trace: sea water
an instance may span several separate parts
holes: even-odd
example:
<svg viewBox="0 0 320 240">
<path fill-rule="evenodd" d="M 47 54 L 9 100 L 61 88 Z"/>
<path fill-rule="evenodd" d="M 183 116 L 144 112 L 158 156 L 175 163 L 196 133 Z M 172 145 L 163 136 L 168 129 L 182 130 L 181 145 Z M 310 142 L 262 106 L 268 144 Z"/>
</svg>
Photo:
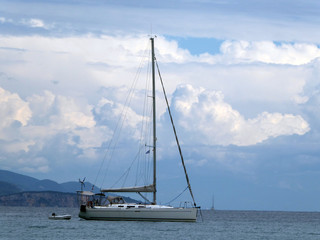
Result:
<svg viewBox="0 0 320 240">
<path fill-rule="evenodd" d="M 320 212 L 279 212 L 257 211 L 226 211 L 218 210 L 214 211 L 202 210 L 202 220 L 200 216 L 197 222 L 193 223 L 173 222 L 160 222 L 110 221 L 91 221 L 83 220 L 78 218 L 78 209 L 72 208 L 39 208 L 17 207 L 0 207 L 0 240 L 13 239 L 57 239 L 61 240 L 66 239 L 176 239 L 214 239 L 218 240 L 225 239 L 235 240 L 246 239 L 286 239 L 295 240 L 320 239 Z M 48 217 L 54 212 L 57 214 L 68 214 L 72 215 L 72 220 L 49 220 Z"/>
</svg>

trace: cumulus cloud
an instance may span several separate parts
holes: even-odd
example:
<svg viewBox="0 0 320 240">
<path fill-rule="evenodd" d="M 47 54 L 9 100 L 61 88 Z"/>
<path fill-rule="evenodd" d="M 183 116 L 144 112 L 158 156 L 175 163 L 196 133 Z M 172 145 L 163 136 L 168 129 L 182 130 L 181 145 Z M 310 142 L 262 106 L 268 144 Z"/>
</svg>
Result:
<svg viewBox="0 0 320 240">
<path fill-rule="evenodd" d="M 4 108 L 3 114 L 8 112 L 1 123 L 12 128 L 2 128 L 2 134 L 5 144 L 2 144 L 2 152 L 12 154 L 20 151 L 36 156 L 44 149 L 51 150 L 55 147 L 48 147 L 53 141 L 56 145 L 59 142 L 66 147 L 63 151 L 70 151 L 70 160 L 79 158 L 98 159 L 98 150 L 112 135 L 112 130 L 123 108 L 123 104 L 128 89 L 126 87 L 135 75 L 141 56 L 149 49 L 150 42 L 145 36 L 95 36 L 91 35 L 56 38 L 43 36 L 1 36 L 0 72 L 9 77 L 0 79 L 4 90 L 3 96 L 9 95 L 10 102 L 0 107 Z M 305 104 L 308 101 L 310 93 L 302 91 L 307 81 L 316 81 L 310 69 L 319 69 L 313 62 L 307 63 L 317 57 L 319 50 L 311 44 L 274 44 L 273 42 L 226 41 L 222 45 L 220 54 L 213 55 L 207 53 L 197 56 L 180 47 L 175 41 L 168 41 L 161 36 L 156 39 L 156 51 L 167 89 L 170 96 L 179 83 L 189 83 L 193 85 L 181 85 L 174 94 L 172 99 L 173 108 L 179 117 L 178 121 L 191 139 L 199 141 L 199 144 L 248 146 L 257 144 L 273 137 L 296 134 L 302 135 L 309 131 L 310 127 L 303 117 L 298 114 L 294 104 Z M 142 115 L 137 109 L 141 106 L 142 91 L 138 98 L 133 98 L 133 106 L 127 112 L 127 120 L 123 126 L 130 132 L 129 136 L 135 140 L 140 136 L 137 130 L 141 123 Z M 238 102 L 243 102 L 243 109 L 249 105 L 244 105 L 254 100 L 256 110 L 248 114 L 239 108 Z M 164 105 L 157 101 L 158 116 L 164 112 Z M 3 106 L 16 106 L 9 109 L 16 109 L 15 111 L 7 111 Z M 145 88 L 145 83 L 136 87 L 139 89 Z M 272 106 L 268 110 L 265 107 L 267 103 Z M 12 49 L 24 49 L 24 51 L 12 51 Z M 210 91 L 205 89 L 218 89 L 219 91 Z M 194 86 L 203 86 L 204 88 L 191 87 Z M 20 96 L 28 96 L 23 99 Z"/>
<path fill-rule="evenodd" d="M 86 157 L 90 157 L 93 159 L 96 157 L 94 149 L 101 147 L 102 143 L 106 141 L 111 134 L 107 126 L 97 126 L 92 111 L 92 106 L 81 103 L 72 98 L 56 95 L 49 91 L 46 91 L 42 94 L 36 94 L 29 97 L 25 100 L 21 99 L 18 94 L 7 91 L 1 88 L 0 91 L 0 107 L 1 111 L 0 138 L 2 142 L 0 150 L 3 155 L 7 155 L 14 154 L 20 158 L 19 163 L 21 167 L 29 164 L 30 159 L 40 159 L 38 154 L 43 155 L 42 151 L 44 147 L 48 147 L 56 138 L 60 138 L 65 146 L 74 147 L 80 150 L 80 154 L 75 152 L 73 158 Z M 37 169 L 40 171 L 47 171 L 49 167 L 45 164 L 49 161 L 33 161 L 32 169 Z M 53 145 L 48 148 L 53 149 L 58 146 Z"/>
<path fill-rule="evenodd" d="M 249 62 L 259 62 L 277 64 L 282 64 L 299 65 L 306 64 L 319 57 L 320 55 L 320 50 L 317 45 L 313 44 L 294 43 L 292 44 L 286 43 L 282 43 L 278 45 L 273 42 L 269 41 L 259 41 L 255 42 L 241 41 L 225 41 L 221 46 L 221 61 L 228 63 Z"/>
<path fill-rule="evenodd" d="M 130 106 L 132 105 L 128 106 L 118 102 L 116 102 L 106 98 L 102 98 L 98 103 L 95 109 L 95 113 L 97 114 L 97 120 L 109 126 L 114 126 L 116 129 L 116 125 L 120 128 L 127 128 L 125 129 L 131 133 L 125 135 L 127 139 L 132 137 L 135 141 L 141 137 L 141 129 L 143 122 L 150 122 L 150 118 L 142 113 L 143 112 L 139 113 L 133 109 L 138 108 L 142 111 L 141 109 L 143 98 L 136 98 L 139 103 L 134 106 Z M 112 90 L 115 91 L 117 90 Z"/>
<path fill-rule="evenodd" d="M 89 68 L 88 65 L 92 67 L 90 75 L 95 77 L 101 84 L 106 74 L 113 77 L 120 73 L 116 69 L 124 66 L 127 70 L 131 67 L 136 68 L 141 57 L 146 50 L 150 48 L 146 37 L 142 35 L 124 37 L 103 35 L 99 37 L 90 35 L 80 37 L 50 38 L 38 36 L 26 36 L 22 37 L 4 36 L 1 37 L 2 46 L 8 49 L 27 49 L 23 54 L 19 53 L 19 57 L 32 62 L 39 57 L 44 61 L 45 70 L 55 70 L 51 63 L 53 59 L 62 64 L 70 64 L 70 61 L 80 64 Z M 286 43 L 276 44 L 271 41 L 252 42 L 244 41 L 226 41 L 222 43 L 220 50 L 220 54 L 213 55 L 208 53 L 197 55 L 192 55 L 188 50 L 180 48 L 176 41 L 169 41 L 159 35 L 156 40 L 156 48 L 158 60 L 163 63 L 172 63 L 183 64 L 187 63 L 230 64 L 247 63 L 258 62 L 272 64 L 302 65 L 310 62 L 320 56 L 320 50 L 315 44 L 300 44 L 296 43 L 292 44 Z M 10 60 L 13 56 L 7 56 Z"/>
<path fill-rule="evenodd" d="M 46 138 L 50 138 L 58 134 L 67 134 L 68 138 L 66 143 L 72 145 L 76 146 L 84 151 L 96 147 L 100 147 L 103 141 L 107 140 L 108 132 L 108 128 L 104 126 L 96 126 L 96 122 L 92 113 L 92 106 L 77 102 L 74 98 L 53 95 L 51 92 L 47 91 L 42 95 L 34 95 L 28 99 L 36 117 L 33 120 L 34 125 L 29 127 L 33 130 L 27 133 L 34 137 L 37 135 L 41 139 Z M 44 135 L 43 127 L 47 128 Z"/>
<path fill-rule="evenodd" d="M 223 64 L 230 65 L 228 64 L 250 63 L 257 62 L 271 64 L 304 65 L 320 57 L 320 49 L 316 44 L 306 43 L 276 43 L 272 41 L 259 41 L 227 40 L 222 43 L 220 47 L 220 54 L 210 54 L 210 49 L 205 53 L 198 55 L 192 55 L 188 50 L 179 48 L 179 47 L 176 41 L 169 41 L 162 37 L 157 37 L 157 49 L 160 56 L 161 62 L 190 63 L 188 62 L 214 64 Z"/>
<path fill-rule="evenodd" d="M 1 120 L 0 127 L 0 138 L 3 142 L 0 147 L 1 151 L 12 153 L 22 151 L 29 152 L 29 147 L 35 143 L 32 139 L 26 139 L 20 136 L 19 131 L 22 127 L 26 127 L 32 116 L 32 112 L 30 108 L 28 103 L 20 98 L 18 94 L 12 93 L 0 87 L 0 116 Z"/>
<path fill-rule="evenodd" d="M 77 159 L 84 159 L 92 161 L 99 160 L 100 153 L 102 145 L 110 140 L 112 133 L 109 127 L 114 127 L 119 119 L 121 114 L 125 114 L 121 124 L 130 134 L 124 134 L 135 141 L 140 138 L 140 132 L 138 129 L 143 118 L 131 108 L 125 107 L 121 104 L 105 98 L 99 100 L 96 106 L 88 105 L 83 101 L 75 98 L 57 95 L 47 90 L 40 94 L 34 94 L 23 100 L 16 94 L 0 88 L 0 104 L 1 116 L 3 120 L 0 125 L 0 137 L 1 143 L 0 152 L 5 156 L 15 156 L 19 159 L 6 165 L 13 165 L 18 164 L 21 170 L 29 172 L 45 172 L 50 170 L 50 165 L 55 161 L 62 161 L 54 158 L 50 153 L 55 152 L 67 156 L 73 156 L 67 160 L 71 162 Z"/>
<path fill-rule="evenodd" d="M 0 88 L 0 113 L 1 121 L 0 125 L 1 129 L 8 127 L 15 121 L 18 121 L 21 125 L 25 126 L 28 122 L 32 115 L 31 111 L 27 102 L 23 101 L 18 95 L 19 94 L 13 94 L 9 92 L 2 88 Z"/>
<path fill-rule="evenodd" d="M 212 64 L 227 64 L 225 65 L 234 64 L 245 63 L 245 64 L 257 62 L 259 63 L 274 64 L 301 65 L 306 64 L 320 57 L 320 49 L 316 44 L 304 43 L 280 43 L 278 44 L 272 41 L 261 41 L 225 40 L 220 47 L 220 53 L 214 55 L 207 53 L 209 52 L 198 55 L 191 55 L 189 51 L 185 50 L 179 48 L 175 41 L 167 42 L 163 44 L 159 51 L 162 57 L 161 60 L 168 62 L 168 61 L 180 63 L 184 62 L 194 62 Z M 168 52 L 162 49 L 164 47 L 169 50 Z"/>
<path fill-rule="evenodd" d="M 203 144 L 210 145 L 229 145 L 246 146 L 253 145 L 260 143 L 269 138 L 284 135 L 291 135 L 295 134 L 302 135 L 310 130 L 309 124 L 299 115 L 263 112 L 254 118 L 246 119 L 230 105 L 224 101 L 223 94 L 220 92 L 209 91 L 201 88 L 194 88 L 190 85 L 183 85 L 178 88 L 173 96 L 172 103 L 179 122 L 188 133 L 191 139 L 194 137 Z"/>
<path fill-rule="evenodd" d="M 165 71 L 169 84 L 169 93 L 174 91 L 176 85 L 182 82 L 187 82 L 211 88 L 214 86 L 229 96 L 233 95 L 244 101 L 250 100 L 277 102 L 292 101 L 301 105 L 308 101 L 308 96 L 301 94 L 308 74 L 308 68 L 299 68 L 275 66 L 258 66 L 251 63 L 257 62 L 270 63 L 275 65 L 284 64 L 294 65 L 299 64 L 304 64 L 311 61 L 319 55 L 319 49 L 313 44 L 277 44 L 269 42 L 225 41 L 221 47 L 221 54 L 214 55 L 206 54 L 198 56 L 191 55 L 188 51 L 180 48 L 175 41 L 168 41 L 161 36 L 156 39 L 156 50 L 160 63 L 175 63 L 171 69 L 167 64 Z M 86 91 L 88 98 L 92 97 L 101 86 L 114 86 L 118 87 L 128 83 L 128 79 L 132 78 L 137 66 L 138 57 L 149 47 L 149 41 L 143 36 L 99 36 L 88 35 L 80 37 L 50 38 L 37 36 L 19 37 L 1 36 L 2 45 L 8 48 L 26 49 L 26 51 L 14 53 L 2 48 L 2 62 L 8 63 L 1 66 L 0 70 L 9 76 L 18 79 L 25 78 L 29 81 L 21 80 L 17 91 L 26 95 L 31 95 L 27 86 L 31 84 L 40 92 L 54 81 L 56 90 L 63 96 L 74 96 L 78 92 Z M 90 125 L 90 119 L 78 113 L 73 112 L 64 114 L 59 120 L 62 125 L 69 121 L 84 121 L 76 124 Z M 198 63 L 204 62 L 211 64 L 199 67 Z M 16 63 L 17 59 L 26 61 Z M 39 59 L 41 59 L 41 68 L 39 68 Z M 240 66 L 234 63 L 246 63 Z M 230 71 L 225 70 L 227 64 Z M 278 85 L 287 86 L 282 88 Z M 246 94 L 249 90 L 251 94 Z M 33 108 L 37 108 L 35 103 Z M 42 84 L 38 84 L 40 80 Z"/>
</svg>

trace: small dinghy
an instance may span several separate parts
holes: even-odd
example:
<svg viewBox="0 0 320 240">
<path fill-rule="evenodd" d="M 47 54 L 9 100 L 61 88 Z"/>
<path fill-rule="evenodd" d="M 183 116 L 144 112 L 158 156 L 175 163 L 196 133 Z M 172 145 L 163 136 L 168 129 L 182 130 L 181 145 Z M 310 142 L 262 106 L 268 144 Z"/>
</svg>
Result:
<svg viewBox="0 0 320 240">
<path fill-rule="evenodd" d="M 71 219 L 71 215 L 66 215 L 68 214 L 62 215 L 57 215 L 54 213 L 53 212 L 51 216 L 49 216 L 49 219 L 54 220 L 69 220 Z"/>
</svg>

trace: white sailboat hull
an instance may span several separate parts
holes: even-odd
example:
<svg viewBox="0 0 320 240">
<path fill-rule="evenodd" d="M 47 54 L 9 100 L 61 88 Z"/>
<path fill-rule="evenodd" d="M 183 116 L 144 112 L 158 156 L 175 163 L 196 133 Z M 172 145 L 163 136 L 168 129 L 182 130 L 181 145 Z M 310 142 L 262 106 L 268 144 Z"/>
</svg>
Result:
<svg viewBox="0 0 320 240">
<path fill-rule="evenodd" d="M 197 208 L 175 208 L 169 207 L 131 208 L 109 207 L 89 207 L 83 205 L 80 210 L 79 217 L 88 220 L 98 220 L 121 221 L 167 221 L 195 222 L 197 218 Z"/>
</svg>

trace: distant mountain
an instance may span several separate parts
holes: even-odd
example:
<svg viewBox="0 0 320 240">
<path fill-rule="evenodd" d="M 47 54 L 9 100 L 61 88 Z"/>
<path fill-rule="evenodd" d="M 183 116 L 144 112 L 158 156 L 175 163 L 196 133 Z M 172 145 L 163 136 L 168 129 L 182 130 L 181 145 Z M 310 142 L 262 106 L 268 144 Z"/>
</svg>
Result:
<svg viewBox="0 0 320 240">
<path fill-rule="evenodd" d="M 20 188 L 13 184 L 6 182 L 0 181 L 0 196 L 2 195 L 6 195 L 14 193 L 17 193 L 23 191 Z"/>
<path fill-rule="evenodd" d="M 4 170 L 0 170 L 0 196 L 9 194 L 13 193 L 31 191 L 48 191 L 67 192 L 74 193 L 79 190 L 80 190 L 80 186 L 79 182 L 73 181 L 75 182 L 68 182 L 60 184 L 54 181 L 46 179 L 44 180 L 39 180 L 35 178 L 20 174 Z M 88 190 L 92 188 L 92 184 L 86 181 L 85 185 L 85 189 Z"/>
<path fill-rule="evenodd" d="M 78 207 L 78 201 L 76 191 L 80 191 L 80 186 L 79 182 L 73 181 L 60 184 L 54 181 L 46 179 L 44 180 L 39 180 L 35 178 L 0 169 L 0 206 L 21 206 L 44 207 Z M 91 190 L 92 184 L 86 181 L 84 190 Z M 123 197 L 126 202 L 138 202 L 137 200 L 126 197 Z"/>
</svg>

